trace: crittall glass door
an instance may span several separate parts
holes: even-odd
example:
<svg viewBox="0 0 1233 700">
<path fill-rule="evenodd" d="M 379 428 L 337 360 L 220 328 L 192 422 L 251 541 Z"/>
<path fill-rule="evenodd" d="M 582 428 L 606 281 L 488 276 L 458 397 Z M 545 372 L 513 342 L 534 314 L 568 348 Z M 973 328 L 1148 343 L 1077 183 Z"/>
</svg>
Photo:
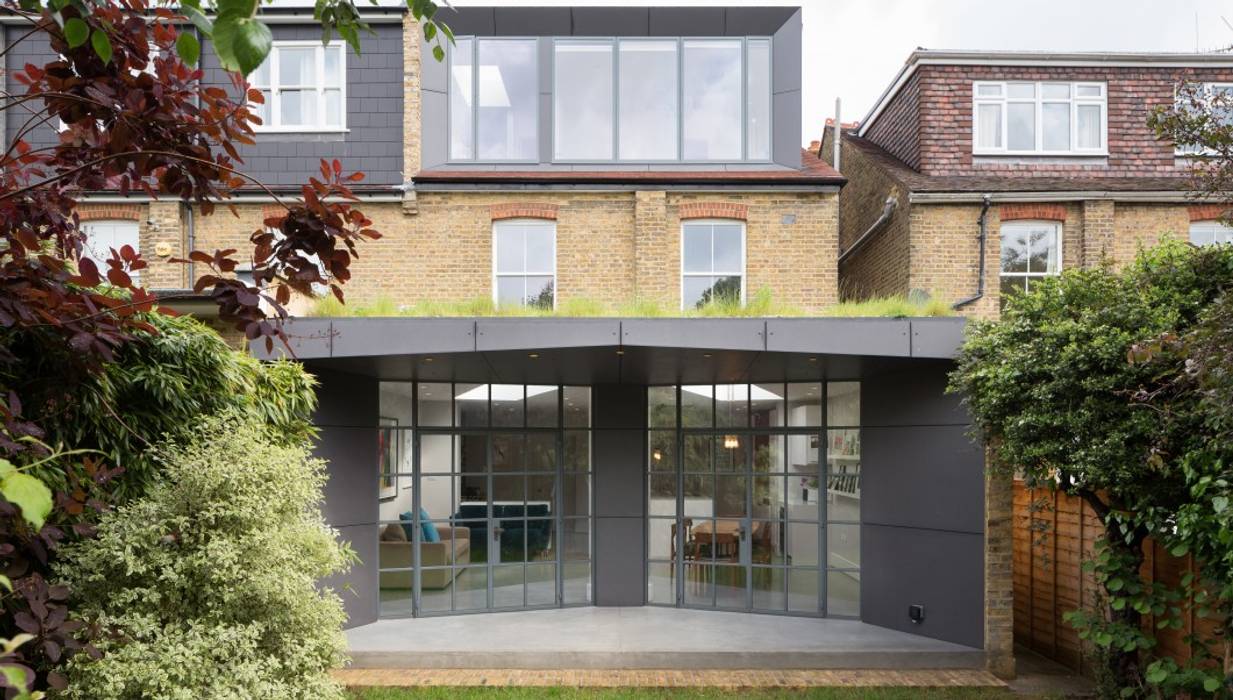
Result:
<svg viewBox="0 0 1233 700">
<path fill-rule="evenodd" d="M 590 391 L 586 387 L 429 383 L 386 383 L 381 390 L 382 449 L 408 450 L 410 459 L 382 454 L 382 467 L 391 460 L 410 473 L 393 475 L 394 490 L 382 486 L 379 536 L 380 614 L 384 617 L 541 608 L 590 603 L 591 595 Z M 410 429 L 397 427 L 406 418 Z"/>
<path fill-rule="evenodd" d="M 853 382 L 809 382 L 784 384 L 691 385 L 648 388 L 648 602 L 655 604 L 805 615 L 859 616 L 859 385 Z"/>
</svg>

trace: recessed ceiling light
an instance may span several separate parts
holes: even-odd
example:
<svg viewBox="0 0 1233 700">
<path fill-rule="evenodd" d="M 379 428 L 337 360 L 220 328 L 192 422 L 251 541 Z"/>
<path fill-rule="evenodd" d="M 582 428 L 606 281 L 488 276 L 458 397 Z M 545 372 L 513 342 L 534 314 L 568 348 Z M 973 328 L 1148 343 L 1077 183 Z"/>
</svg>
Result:
<svg viewBox="0 0 1233 700">
<path fill-rule="evenodd" d="M 423 362 L 428 363 L 434 362 L 434 358 L 430 357 L 425 357 L 424 359 L 423 357 Z"/>
<path fill-rule="evenodd" d="M 815 357 L 809 357 L 808 360 L 810 362 L 817 362 L 819 358 Z"/>
<path fill-rule="evenodd" d="M 713 354 L 709 353 L 703 353 L 703 357 L 706 358 L 711 358 Z"/>
<path fill-rule="evenodd" d="M 532 359 L 536 359 L 540 357 L 538 353 L 530 353 L 529 352 L 528 357 Z"/>
<path fill-rule="evenodd" d="M 623 355 L 625 351 L 622 349 L 617 349 L 616 352 L 617 355 Z"/>
</svg>

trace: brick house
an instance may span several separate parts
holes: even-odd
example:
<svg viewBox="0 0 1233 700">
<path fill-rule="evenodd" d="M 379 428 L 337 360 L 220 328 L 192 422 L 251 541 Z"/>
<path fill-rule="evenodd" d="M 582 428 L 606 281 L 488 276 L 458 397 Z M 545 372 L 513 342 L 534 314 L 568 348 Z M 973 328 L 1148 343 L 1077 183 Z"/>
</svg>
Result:
<svg viewBox="0 0 1233 700">
<path fill-rule="evenodd" d="M 1128 263 L 1139 249 L 1169 235 L 1198 243 L 1227 239 L 1229 233 L 1219 221 L 1224 207 L 1196 204 L 1189 190 L 1189 159 L 1168 142 L 1158 140 L 1146 123 L 1153 108 L 1170 103 L 1180 80 L 1217 84 L 1233 81 L 1233 60 L 1221 54 L 1070 54 L 917 50 L 858 127 L 841 129 L 840 168 L 849 179 L 840 213 L 840 288 L 846 298 L 921 291 L 955 302 L 965 315 L 996 316 L 1003 294 L 1030 285 L 1034 278 L 1072 267 Z M 833 162 L 834 131 L 828 131 L 821 152 Z"/>
<path fill-rule="evenodd" d="M 376 35 L 365 38 L 361 55 L 321 43 L 310 10 L 282 0 L 263 11 L 275 34 L 271 57 L 251 78 L 267 94 L 267 124 L 243 153 L 248 171 L 280 193 L 294 194 L 322 157 L 368 175 L 357 192 L 381 239 L 363 244 L 346 289 L 349 302 L 361 304 L 383 297 L 398 304 L 489 298 L 501 306 L 551 307 L 586 298 L 612 304 L 643 299 L 682 311 L 681 318 L 298 318 L 290 325 L 295 358 L 318 376 L 318 453 L 330 461 L 324 517 L 356 549 L 361 562 L 337 582 L 348 610 L 354 664 L 418 666 L 492 662 L 483 642 L 508 618 L 479 616 L 469 625 L 433 626 L 435 617 L 535 610 L 540 618 L 576 627 L 551 640 L 591 639 L 590 618 L 541 617 L 559 609 L 641 609 L 650 628 L 673 627 L 639 651 L 569 646 L 500 660 L 509 666 L 989 667 L 1003 674 L 1011 670 L 1008 493 L 986 488 L 981 454 L 957 400 L 943 393 L 963 319 L 699 318 L 684 313 L 718 294 L 745 297 L 767 289 L 775 299 L 818 313 L 839 300 L 840 190 L 847 180 L 813 153 L 800 147 L 802 64 L 800 7 L 467 8 L 441 10 L 458 39 L 443 63 L 433 59 L 414 22 L 390 1 L 364 11 Z M 243 248 L 249 234 L 277 209 L 258 191 L 243 192 L 236 215 L 206 216 L 180 203 L 97 192 L 79 210 L 94 245 L 135 244 L 150 262 L 143 281 L 160 291 L 184 289 L 193 271 L 167 261 L 192 249 Z M 48 60 L 34 41 L 17 44 L 6 60 L 20 65 Z M 204 54 L 205 80 L 226 86 L 216 55 Z"/>
</svg>

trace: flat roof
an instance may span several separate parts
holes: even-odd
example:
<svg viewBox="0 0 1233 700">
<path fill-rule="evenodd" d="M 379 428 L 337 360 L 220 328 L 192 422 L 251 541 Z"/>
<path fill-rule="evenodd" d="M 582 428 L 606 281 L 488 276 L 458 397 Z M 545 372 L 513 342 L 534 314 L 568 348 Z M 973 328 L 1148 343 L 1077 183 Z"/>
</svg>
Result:
<svg viewBox="0 0 1233 700">
<path fill-rule="evenodd" d="M 508 383 L 722 383 L 744 381 L 794 381 L 828 377 L 853 379 L 922 361 L 951 362 L 962 342 L 965 318 L 443 318 L 393 317 L 389 318 L 299 318 L 288 321 L 289 349 L 279 345 L 267 353 L 263 341 L 251 344 L 252 352 L 261 359 L 293 358 L 309 366 L 392 380 L 457 381 L 496 381 Z"/>
</svg>

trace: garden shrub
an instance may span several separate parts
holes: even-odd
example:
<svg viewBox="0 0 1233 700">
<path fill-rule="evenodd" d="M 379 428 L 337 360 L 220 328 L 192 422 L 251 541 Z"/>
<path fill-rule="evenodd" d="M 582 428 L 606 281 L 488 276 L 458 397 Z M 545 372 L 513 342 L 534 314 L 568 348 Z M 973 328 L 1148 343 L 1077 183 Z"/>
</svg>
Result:
<svg viewBox="0 0 1233 700">
<path fill-rule="evenodd" d="M 94 700 L 148 698 L 170 699 L 225 698 L 342 698 L 341 691 L 327 673 L 344 662 L 343 609 L 338 595 L 317 585 L 318 579 L 345 570 L 353 557 L 319 513 L 325 476 L 323 462 L 310 457 L 306 445 L 282 443 L 271 427 L 253 416 L 233 412 L 199 422 L 190 438 L 160 443 L 152 452 L 159 473 L 145 494 L 100 517 L 96 537 L 64 547 L 56 570 L 72 592 L 74 613 L 101 631 L 95 643 L 101 658 L 78 655 L 67 663 L 67 697 Z"/>
</svg>

